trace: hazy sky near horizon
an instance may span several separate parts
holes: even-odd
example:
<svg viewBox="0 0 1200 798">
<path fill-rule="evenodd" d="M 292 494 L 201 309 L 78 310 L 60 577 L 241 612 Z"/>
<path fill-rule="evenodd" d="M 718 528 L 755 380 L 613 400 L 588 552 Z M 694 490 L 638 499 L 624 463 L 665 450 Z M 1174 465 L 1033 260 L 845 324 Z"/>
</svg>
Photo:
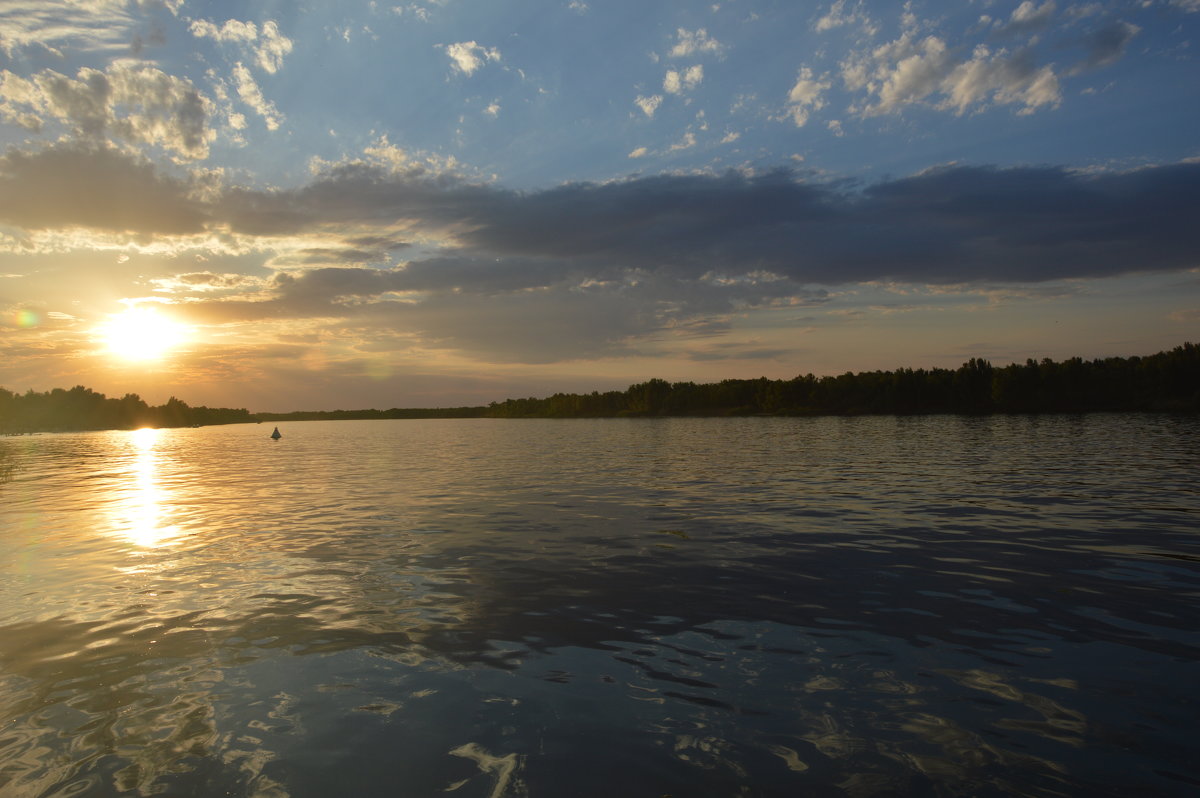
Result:
<svg viewBox="0 0 1200 798">
<path fill-rule="evenodd" d="M 974 356 L 1002 364 L 1026 358 L 1147 354 L 1200 337 L 1200 0 L 813 2 L 786 1 L 502 0 L 200 2 L 196 0 L 10 0 L 0 6 L 0 386 L 19 391 L 83 384 L 106 393 L 271 410 L 479 404 L 514 396 L 619 388 L 652 377 L 695 380 L 957 365 Z M 119 324 L 134 341 L 178 340 L 154 359 L 127 359 L 110 333 Z"/>
</svg>

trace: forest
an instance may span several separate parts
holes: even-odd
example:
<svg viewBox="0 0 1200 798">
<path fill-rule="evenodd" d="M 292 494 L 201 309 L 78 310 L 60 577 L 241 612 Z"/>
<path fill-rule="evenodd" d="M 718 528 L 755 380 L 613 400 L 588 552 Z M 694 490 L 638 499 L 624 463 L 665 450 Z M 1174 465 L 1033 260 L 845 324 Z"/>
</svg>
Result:
<svg viewBox="0 0 1200 798">
<path fill-rule="evenodd" d="M 137 394 L 127 394 L 120 399 L 108 397 L 83 386 L 76 386 L 68 390 L 57 388 L 40 394 L 31 390 L 21 395 L 0 387 L 0 434 L 15 434 L 32 432 L 119 429 L 132 429 L 142 427 L 184 427 L 254 421 L 254 417 L 245 409 L 213 408 L 202 406 L 192 407 L 173 396 L 161 406 L 150 406 Z"/>
<path fill-rule="evenodd" d="M 669 382 L 658 378 L 630 386 L 627 390 L 584 394 L 556 394 L 547 398 L 510 399 L 488 406 L 486 416 L 509 418 L 550 417 L 899 414 L 940 413 L 1049 413 L 1153 411 L 1200 412 L 1200 346 L 1187 342 L 1171 350 L 1144 357 L 1116 357 L 1086 361 L 1077 357 L 1058 362 L 1046 359 L 994 368 L 987 360 L 973 358 L 957 369 L 900 369 L 818 377 L 808 374 L 786 380 L 756 379 L 728 379 L 717 383 Z"/>
<path fill-rule="evenodd" d="M 729 379 L 714 383 L 674 382 L 654 378 L 624 390 L 581 394 L 558 393 L 546 398 L 509 399 L 481 407 L 368 409 L 253 414 L 244 409 L 193 407 L 172 396 L 164 406 L 150 406 L 135 393 L 112 399 L 84 387 L 19 394 L 0 388 L 0 433 L 196 426 L 257 421 L 454 418 L 567 418 L 671 416 L 811 415 L 960 413 L 1200 412 L 1200 345 L 1186 343 L 1171 350 L 1145 356 L 1034 361 L 998 367 L 973 357 L 957 369 L 899 369 L 816 377 L 810 373 L 790 379 Z"/>
</svg>

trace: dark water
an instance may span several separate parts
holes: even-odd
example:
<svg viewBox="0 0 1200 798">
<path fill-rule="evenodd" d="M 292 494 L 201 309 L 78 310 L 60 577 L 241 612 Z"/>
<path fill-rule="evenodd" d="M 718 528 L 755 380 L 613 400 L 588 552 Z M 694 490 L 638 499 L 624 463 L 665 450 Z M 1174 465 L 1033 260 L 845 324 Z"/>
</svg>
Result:
<svg viewBox="0 0 1200 798">
<path fill-rule="evenodd" d="M 576 796 L 1197 795 L 1200 778 L 1200 419 L 1165 416 L 1096 417 L 315 422 L 286 425 L 279 443 L 262 426 L 0 438 L 0 792 L 2 796 Z"/>
</svg>

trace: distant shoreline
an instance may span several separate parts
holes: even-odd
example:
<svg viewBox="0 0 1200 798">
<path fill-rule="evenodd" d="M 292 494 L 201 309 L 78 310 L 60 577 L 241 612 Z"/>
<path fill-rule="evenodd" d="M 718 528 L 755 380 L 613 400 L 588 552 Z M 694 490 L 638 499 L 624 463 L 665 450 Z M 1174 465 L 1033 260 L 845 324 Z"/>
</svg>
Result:
<svg viewBox="0 0 1200 798">
<path fill-rule="evenodd" d="M 1143 357 L 1027 361 L 998 368 L 975 357 L 956 369 L 903 369 L 815 377 L 811 373 L 788 380 L 752 379 L 703 384 L 654 379 L 617 391 L 511 399 L 482 406 L 446 408 L 409 408 L 251 413 L 244 409 L 192 407 L 173 397 L 164 406 L 150 407 L 134 393 L 114 400 L 83 387 L 20 395 L 0 388 L 0 433 L 7 435 L 36 432 L 202 426 L 233 423 L 327 420 L 502 418 L 785 417 L 916 415 L 1069 414 L 1105 412 L 1200 413 L 1200 345 L 1186 343 L 1174 349 Z"/>
</svg>

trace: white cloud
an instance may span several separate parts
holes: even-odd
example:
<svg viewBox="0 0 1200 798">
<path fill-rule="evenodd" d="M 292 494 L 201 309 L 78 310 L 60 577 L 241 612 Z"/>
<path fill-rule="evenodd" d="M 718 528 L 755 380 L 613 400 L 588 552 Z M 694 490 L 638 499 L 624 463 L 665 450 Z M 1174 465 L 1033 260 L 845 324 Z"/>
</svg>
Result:
<svg viewBox="0 0 1200 798">
<path fill-rule="evenodd" d="M 261 31 L 261 42 L 256 54 L 258 64 L 269 73 L 275 73 L 282 65 L 283 57 L 292 51 L 293 42 L 279 32 L 277 24 L 269 20 L 264 22 Z"/>
<path fill-rule="evenodd" d="M 118 53 L 128 51 L 135 23 L 124 0 L 92 0 L 86 3 L 75 0 L 5 0 L 0 6 L 0 50 L 12 58 L 17 50 L 33 47 L 43 47 L 58 55 L 63 55 L 56 46 L 69 44 L 73 51 Z"/>
<path fill-rule="evenodd" d="M 690 148 L 696 145 L 697 141 L 695 135 L 688 131 L 679 142 L 670 145 L 669 150 L 673 152 Z"/>
<path fill-rule="evenodd" d="M 998 24 L 996 33 L 1000 35 L 1031 33 L 1044 29 L 1048 26 L 1056 9 L 1056 3 L 1052 0 L 1048 0 L 1040 6 L 1030 0 L 1024 0 L 1012 13 L 1008 21 L 1004 23 Z"/>
<path fill-rule="evenodd" d="M 683 71 L 668 70 L 664 78 L 663 87 L 664 91 L 670 94 L 682 94 L 693 89 L 703 81 L 703 65 L 694 65 Z"/>
<path fill-rule="evenodd" d="M 648 148 L 642 146 L 635 149 L 628 154 L 628 157 L 632 159 L 636 159 L 644 157 L 648 154 Z"/>
<path fill-rule="evenodd" d="M 1017 104 L 1023 106 L 1019 113 L 1031 113 L 1040 106 L 1056 106 L 1062 98 L 1058 79 L 1050 66 L 1036 67 L 1020 54 L 1011 57 L 1003 50 L 993 54 L 983 45 L 977 47 L 969 61 L 957 65 L 943 80 L 939 90 L 947 96 L 939 108 L 953 108 L 960 115 L 972 106 L 985 103 L 990 99 L 995 103 L 1008 105 Z"/>
<path fill-rule="evenodd" d="M 276 22 L 269 20 L 263 23 L 261 29 L 253 22 L 245 22 L 231 19 L 226 21 L 219 27 L 207 20 L 194 20 L 189 29 L 196 38 L 210 38 L 220 43 L 241 45 L 253 56 L 255 63 L 265 71 L 273 74 L 281 68 L 285 56 L 293 50 L 293 42 L 281 34 Z"/>
<path fill-rule="evenodd" d="M 204 20 L 194 20 L 189 27 L 190 32 L 197 38 L 209 38 L 222 43 L 235 42 L 239 43 L 252 42 L 257 38 L 257 26 L 252 22 L 244 22 L 230 19 L 219 27 L 210 21 Z"/>
<path fill-rule="evenodd" d="M 249 70 L 239 61 L 235 66 L 233 72 L 237 93 L 244 103 L 262 117 L 267 128 L 273 131 L 279 128 L 283 118 L 273 104 L 266 100 Z"/>
<path fill-rule="evenodd" d="M 830 88 L 831 84 L 825 75 L 817 79 L 810 68 L 805 67 L 800 69 L 797 80 L 789 93 L 788 100 L 788 111 L 797 127 L 803 127 L 806 123 L 811 112 L 824 107 L 825 102 L 821 95 Z"/>
<path fill-rule="evenodd" d="M 488 61 L 499 61 L 501 57 L 500 51 L 495 48 L 486 48 L 472 41 L 440 46 L 452 60 L 453 67 L 458 71 L 469 76 Z"/>
<path fill-rule="evenodd" d="M 864 115 L 895 113 L 910 104 L 933 101 L 939 94 L 942 99 L 935 106 L 962 114 L 971 107 L 988 103 L 1022 105 L 1020 113 L 1030 113 L 1040 107 L 1057 105 L 1061 98 L 1059 81 L 1051 66 L 1036 66 L 1028 49 L 1012 53 L 1003 49 L 994 52 L 980 44 L 966 58 L 947 47 L 944 40 L 933 34 L 918 40 L 910 30 L 896 40 L 878 47 L 869 53 L 855 55 L 842 63 L 842 77 L 848 89 L 864 91 L 876 101 L 858 109 Z"/>
<path fill-rule="evenodd" d="M 1024 0 L 1014 11 L 1011 16 L 1010 22 L 1015 23 L 1028 24 L 1032 23 L 1041 24 L 1049 19 L 1056 7 L 1054 0 L 1049 0 L 1040 6 L 1030 0 Z"/>
<path fill-rule="evenodd" d="M 572 10 L 580 14 L 585 14 L 589 9 L 588 4 L 579 0 L 571 0 L 567 7 Z"/>
<path fill-rule="evenodd" d="M 731 143 L 737 141 L 741 137 L 741 133 L 734 131 L 730 132 L 723 137 L 720 143 L 725 144 Z"/>
<path fill-rule="evenodd" d="M 189 80 L 167 74 L 148 64 L 138 61 L 123 60 L 112 63 L 105 72 L 89 68 L 80 69 L 74 79 L 52 70 L 45 70 L 25 79 L 6 71 L 0 73 L 0 116 L 35 130 L 50 119 L 72 126 L 76 135 L 87 139 L 102 140 L 110 136 L 130 143 L 160 146 L 186 159 L 204 158 L 215 135 L 207 126 L 212 104 Z"/>
<path fill-rule="evenodd" d="M 814 24 L 814 29 L 818 32 L 822 32 L 853 23 L 863 18 L 857 4 L 855 9 L 849 12 L 845 11 L 846 0 L 837 0 L 832 5 L 827 13 L 820 17 Z"/>
<path fill-rule="evenodd" d="M 485 108 L 484 113 L 493 117 L 493 118 L 497 117 L 501 109 L 501 107 L 497 101 L 494 101 Z"/>
<path fill-rule="evenodd" d="M 827 122 L 827 129 L 835 136 L 840 138 L 844 136 L 844 132 L 840 120 L 831 120 Z"/>
<path fill-rule="evenodd" d="M 661 104 L 663 100 L 662 95 L 652 95 L 648 97 L 639 95 L 634 102 L 643 112 L 648 117 L 652 117 L 657 109 Z"/>
<path fill-rule="evenodd" d="M 687 57 L 699 53 L 720 54 L 724 49 L 720 42 L 710 37 L 705 29 L 701 28 L 694 31 L 678 28 L 677 33 L 678 41 L 669 52 L 669 56 L 675 58 Z"/>
</svg>

